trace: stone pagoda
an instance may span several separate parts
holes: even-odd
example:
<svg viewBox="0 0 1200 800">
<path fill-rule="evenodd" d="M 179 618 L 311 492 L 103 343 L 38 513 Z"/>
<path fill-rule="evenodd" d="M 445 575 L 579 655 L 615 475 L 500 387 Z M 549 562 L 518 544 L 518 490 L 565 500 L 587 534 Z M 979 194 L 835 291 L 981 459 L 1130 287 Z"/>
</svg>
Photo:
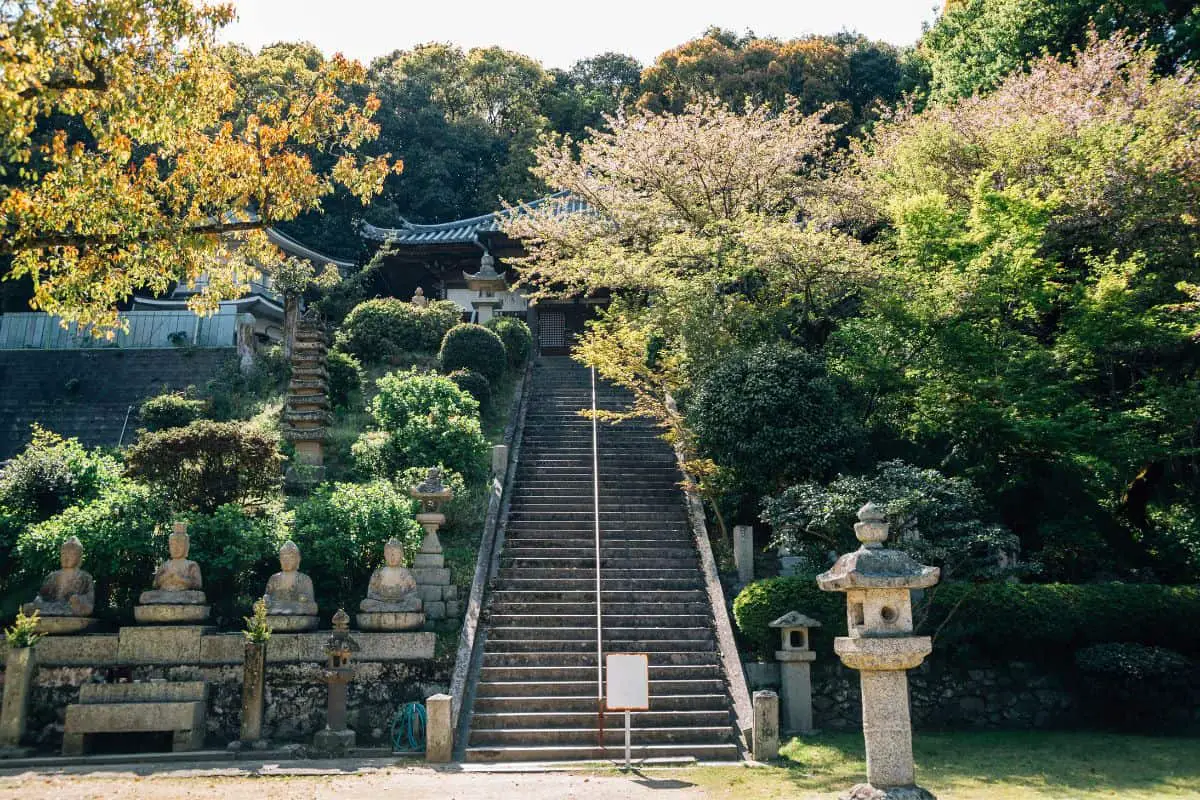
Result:
<svg viewBox="0 0 1200 800">
<path fill-rule="evenodd" d="M 843 800 L 933 800 L 933 795 L 916 785 L 907 679 L 907 670 L 917 667 L 933 649 L 929 636 L 913 636 L 911 590 L 933 587 L 940 578 L 940 569 L 920 564 L 904 552 L 884 547 L 889 527 L 883 512 L 870 502 L 859 510 L 854 532 L 862 545 L 858 550 L 842 555 L 829 571 L 816 576 L 821 590 L 845 592 L 847 596 L 848 636 L 835 638 L 835 651 L 846 666 L 860 672 L 864 739 L 866 747 L 868 783 L 853 787 Z"/>
<path fill-rule="evenodd" d="M 327 342 L 324 327 L 314 309 L 310 308 L 298 321 L 291 361 L 292 370 L 284 412 L 283 436 L 294 444 L 295 457 L 286 474 L 287 485 L 299 488 L 312 487 L 324 479 L 323 447 L 328 427 L 332 422 L 328 392 L 328 374 L 326 366 Z"/>
</svg>

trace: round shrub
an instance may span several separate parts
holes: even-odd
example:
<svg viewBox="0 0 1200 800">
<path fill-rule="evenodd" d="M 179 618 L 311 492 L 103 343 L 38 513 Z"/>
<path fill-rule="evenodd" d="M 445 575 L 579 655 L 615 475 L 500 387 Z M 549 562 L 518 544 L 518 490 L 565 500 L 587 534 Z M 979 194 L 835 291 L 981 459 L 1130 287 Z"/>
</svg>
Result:
<svg viewBox="0 0 1200 800">
<path fill-rule="evenodd" d="M 832 647 L 832 638 L 845 632 L 845 600 L 843 594 L 824 592 L 817 587 L 814 576 L 798 576 L 757 581 L 745 587 L 735 598 L 733 604 L 734 618 L 743 642 L 759 657 L 770 661 L 775 651 L 780 649 L 780 631 L 768 627 L 769 623 L 791 611 L 796 610 L 822 623 L 822 627 L 810 630 L 811 648 L 825 650 Z"/>
<path fill-rule="evenodd" d="M 205 590 L 215 623 L 225 628 L 240 627 L 247 610 L 261 595 L 267 579 L 278 569 L 277 551 L 289 534 L 280 513 L 251 514 L 238 504 L 225 504 L 209 514 L 190 514 L 185 517 L 191 539 L 190 558 L 201 564 Z M 158 546 L 161 558 L 167 555 L 165 529 Z"/>
<path fill-rule="evenodd" d="M 774 486 L 827 476 L 853 456 L 863 438 L 862 429 L 840 383 L 829 375 L 822 360 L 795 347 L 769 345 L 733 354 L 698 381 L 687 408 L 687 419 L 702 454 L 733 473 L 740 487 L 769 491 Z"/>
<path fill-rule="evenodd" d="M 127 473 L 151 484 L 168 497 L 176 510 L 193 510 L 212 514 L 219 506 L 235 502 L 252 503 L 265 501 L 276 492 L 281 482 L 282 457 L 275 438 L 260 430 L 245 424 L 199 420 L 185 427 L 144 433 L 126 453 Z"/>
<path fill-rule="evenodd" d="M 182 393 L 167 393 L 145 400 L 139 410 L 139 418 L 144 428 L 151 431 L 158 431 L 173 428 L 183 427 L 200 418 L 204 411 L 204 402 L 187 396 Z"/>
<path fill-rule="evenodd" d="M 532 333 L 527 323 L 523 320 L 515 317 L 503 316 L 491 318 L 485 326 L 494 332 L 502 339 L 510 366 L 518 366 L 524 363 L 532 351 L 533 341 Z"/>
<path fill-rule="evenodd" d="M 404 543 L 406 556 L 410 564 L 422 540 L 423 532 L 415 520 L 415 504 L 407 494 L 388 481 L 378 480 L 364 484 L 340 483 L 323 484 L 309 497 L 296 506 L 293 538 L 302 551 L 302 569 L 313 578 L 317 599 L 323 610 L 330 613 L 339 608 L 354 609 L 364 596 L 372 571 L 383 563 L 383 545 L 394 536 Z"/>
<path fill-rule="evenodd" d="M 88 451 L 74 438 L 68 439 L 34 424 L 30 443 L 10 461 L 0 474 L 0 509 L 16 517 L 34 522 L 44 520 L 79 502 L 95 498 L 103 489 L 116 483 L 121 473 L 117 461 L 97 450 Z"/>
<path fill-rule="evenodd" d="M 466 416 L 475 417 L 479 412 L 479 403 L 447 377 L 431 372 L 407 370 L 387 373 L 376 382 L 377 393 L 371 403 L 371 413 L 383 429 L 393 431 L 403 427 L 414 417 L 432 415 L 440 417 Z"/>
<path fill-rule="evenodd" d="M 447 377 L 459 387 L 470 394 L 479 404 L 481 408 L 487 407 L 491 400 L 491 385 L 487 378 L 474 370 L 466 369 L 461 369 L 450 373 Z"/>
<path fill-rule="evenodd" d="M 335 350 L 328 353 L 326 364 L 329 377 L 329 390 L 330 400 L 333 405 L 348 408 L 355 397 L 361 393 L 362 387 L 362 368 L 358 359 L 347 353 Z"/>
<path fill-rule="evenodd" d="M 495 382 L 501 378 L 505 369 L 507 357 L 503 342 L 496 333 L 483 326 L 474 324 L 459 324 L 449 330 L 442 341 L 439 355 L 444 371 L 451 372 L 461 369 L 470 369 L 483 375 L 490 381 Z"/>
<path fill-rule="evenodd" d="M 65 539 L 75 535 L 81 542 L 84 550 L 83 567 L 93 575 L 97 584 L 97 617 L 129 617 L 139 594 L 148 588 L 148 582 L 165 547 L 158 547 L 154 535 L 154 526 L 169 522 L 170 511 L 160 490 L 128 481 L 120 481 L 104 490 L 98 497 L 70 508 L 44 522 L 29 527 L 18 537 L 16 551 L 22 575 L 35 588 L 46 575 L 59 568 L 60 546 Z"/>
<path fill-rule="evenodd" d="M 1080 682 L 1084 711 L 1093 723 L 1101 727 L 1126 731 L 1148 732 L 1180 727 L 1189 724 L 1189 710 L 1181 707 L 1180 698 L 1186 696 L 1191 662 L 1179 653 L 1166 648 L 1124 642 L 1098 644 L 1079 650 L 1074 657 L 1081 677 Z"/>
<path fill-rule="evenodd" d="M 435 352 L 446 332 L 461 320 L 461 311 L 457 305 L 449 301 L 435 301 L 422 308 L 395 298 L 378 298 L 359 304 L 347 315 L 335 337 L 336 348 L 352 354 L 366 362 L 378 362 L 401 353 Z"/>
</svg>

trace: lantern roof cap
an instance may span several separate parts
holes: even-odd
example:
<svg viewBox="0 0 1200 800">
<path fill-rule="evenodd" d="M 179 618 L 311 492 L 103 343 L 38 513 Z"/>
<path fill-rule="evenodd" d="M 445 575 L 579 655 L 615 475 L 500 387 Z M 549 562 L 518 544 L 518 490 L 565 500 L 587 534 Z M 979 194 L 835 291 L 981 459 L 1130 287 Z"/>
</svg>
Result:
<svg viewBox="0 0 1200 800">
<path fill-rule="evenodd" d="M 768 624 L 768 627 L 775 628 L 790 628 L 803 627 L 811 628 L 823 626 L 820 622 L 797 611 L 791 611 Z"/>
</svg>

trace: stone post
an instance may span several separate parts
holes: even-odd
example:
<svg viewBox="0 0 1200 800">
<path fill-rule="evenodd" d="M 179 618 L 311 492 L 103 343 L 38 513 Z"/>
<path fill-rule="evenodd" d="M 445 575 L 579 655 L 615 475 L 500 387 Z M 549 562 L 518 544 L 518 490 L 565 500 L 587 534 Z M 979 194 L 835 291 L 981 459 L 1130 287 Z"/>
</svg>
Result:
<svg viewBox="0 0 1200 800">
<path fill-rule="evenodd" d="M 2 705 L 0 705 L 0 747 L 18 747 L 25 730 L 31 684 L 36 668 L 36 656 L 34 647 L 10 648 L 6 660 L 6 669 Z"/>
<path fill-rule="evenodd" d="M 495 445 L 492 449 L 491 471 L 493 476 L 502 483 L 505 479 L 508 466 L 509 452 L 508 446 L 504 445 Z"/>
<path fill-rule="evenodd" d="M 753 693 L 753 705 L 754 723 L 752 739 L 753 758 L 758 761 L 769 761 L 778 757 L 779 745 L 779 697 L 775 692 L 768 690 L 760 690 Z"/>
<path fill-rule="evenodd" d="M 821 623 L 798 612 L 793 611 L 768 624 L 771 628 L 781 629 L 781 649 L 774 654 L 780 663 L 781 691 L 781 729 L 793 733 L 808 734 L 813 732 L 813 719 L 811 677 L 811 664 L 815 659 L 815 652 L 810 648 L 809 629 L 815 627 L 820 627 Z"/>
<path fill-rule="evenodd" d="M 736 525 L 733 530 L 734 546 L 734 559 L 738 574 L 738 584 L 743 585 L 751 583 L 754 578 L 754 550 L 753 527 L 749 525 Z"/>
<path fill-rule="evenodd" d="M 265 665 L 266 643 L 246 641 L 244 653 L 240 740 L 244 742 L 253 742 L 262 738 L 262 727 L 264 715 L 265 683 Z"/>
<path fill-rule="evenodd" d="M 933 794 L 916 785 L 906 670 L 917 667 L 932 650 L 930 637 L 912 635 L 911 590 L 934 586 L 940 578 L 940 569 L 921 565 L 904 552 L 883 547 L 889 529 L 883 513 L 870 502 L 859 511 L 855 532 L 863 547 L 840 557 L 831 569 L 817 577 L 818 586 L 824 591 L 839 591 L 847 593 L 848 636 L 835 639 L 835 651 L 847 667 L 860 671 L 864 736 L 866 747 L 868 783 L 854 786 L 843 800 L 933 800 Z"/>
<path fill-rule="evenodd" d="M 452 697 L 446 694 L 435 694 L 426 699 L 426 761 L 432 763 L 449 763 L 452 759 L 453 744 L 452 715 L 451 711 Z"/>
</svg>

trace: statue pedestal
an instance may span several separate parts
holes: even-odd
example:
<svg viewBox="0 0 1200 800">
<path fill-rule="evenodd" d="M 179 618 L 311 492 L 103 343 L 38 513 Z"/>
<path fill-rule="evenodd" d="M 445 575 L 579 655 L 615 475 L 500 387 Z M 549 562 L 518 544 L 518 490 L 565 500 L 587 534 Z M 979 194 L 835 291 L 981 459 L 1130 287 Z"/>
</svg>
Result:
<svg viewBox="0 0 1200 800">
<path fill-rule="evenodd" d="M 354 731 L 349 729 L 335 730 L 325 729 L 314 735 L 313 748 L 319 755 L 336 757 L 344 755 L 356 745 L 356 735 Z"/>
<path fill-rule="evenodd" d="M 37 628 L 38 633 L 48 635 L 67 635 L 83 633 L 95 627 L 98 621 L 90 617 L 58 616 L 39 616 Z"/>
<path fill-rule="evenodd" d="M 279 633 L 314 630 L 318 627 L 319 618 L 315 615 L 289 615 L 267 614 L 268 623 L 274 632 Z"/>
<path fill-rule="evenodd" d="M 200 623 L 208 619 L 211 607 L 207 605 L 179 604 L 153 604 L 151 605 L 137 605 L 134 609 L 134 617 L 137 622 L 143 624 L 153 624 L 184 625 Z"/>
<path fill-rule="evenodd" d="M 365 631 L 399 631 L 418 630 L 423 626 L 425 619 L 425 613 L 419 612 L 361 612 L 356 615 L 356 624 L 359 629 Z"/>
</svg>

